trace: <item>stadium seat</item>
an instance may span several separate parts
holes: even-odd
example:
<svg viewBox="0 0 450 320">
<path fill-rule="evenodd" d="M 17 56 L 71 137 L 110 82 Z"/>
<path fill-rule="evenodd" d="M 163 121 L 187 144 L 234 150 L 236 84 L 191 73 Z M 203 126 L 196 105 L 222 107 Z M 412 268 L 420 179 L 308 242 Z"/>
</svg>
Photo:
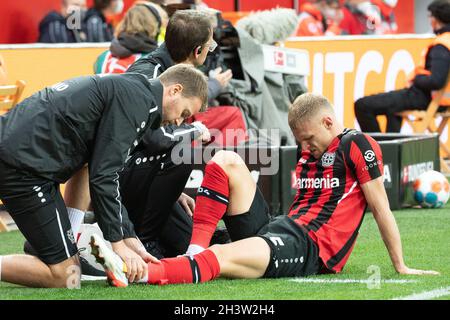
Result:
<svg viewBox="0 0 450 320">
<path fill-rule="evenodd" d="M 25 82 L 21 80 L 18 80 L 15 85 L 10 85 L 0 86 L 0 115 L 5 113 L 15 106 L 19 101 L 25 87 Z"/>
<path fill-rule="evenodd" d="M 423 133 L 427 130 L 431 133 L 436 133 L 440 136 L 447 125 L 450 118 L 450 105 L 441 106 L 440 102 L 445 94 L 449 94 L 446 90 L 448 82 L 450 81 L 450 71 L 445 86 L 435 94 L 428 107 L 426 110 L 412 110 L 404 111 L 398 114 L 410 125 L 415 133 Z M 446 163 L 445 158 L 450 156 L 450 149 L 440 140 L 441 154 L 441 169 L 443 172 L 450 173 L 450 166 Z M 437 127 L 434 120 L 440 117 L 442 119 Z M 439 111 L 439 107 L 444 107 L 446 111 Z"/>
</svg>

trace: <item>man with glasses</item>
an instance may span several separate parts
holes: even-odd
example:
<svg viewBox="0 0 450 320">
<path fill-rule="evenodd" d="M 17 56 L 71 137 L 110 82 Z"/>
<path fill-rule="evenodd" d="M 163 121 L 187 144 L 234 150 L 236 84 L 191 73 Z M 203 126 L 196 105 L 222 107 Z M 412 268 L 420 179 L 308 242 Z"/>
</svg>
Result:
<svg viewBox="0 0 450 320">
<path fill-rule="evenodd" d="M 148 135 L 141 144 L 139 152 L 135 153 L 130 161 L 130 166 L 123 172 L 122 176 L 126 205 L 139 237 L 149 252 L 160 258 L 164 256 L 175 256 L 185 252 L 190 240 L 192 229 L 192 221 L 191 217 L 194 210 L 195 203 L 193 199 L 182 193 L 192 170 L 191 164 L 174 165 L 171 161 L 170 156 L 171 150 L 180 140 L 189 141 L 195 138 L 205 141 L 209 141 L 209 130 L 200 123 L 194 123 L 194 126 L 182 123 L 183 119 L 172 123 Z M 193 10 L 179 10 L 173 14 L 169 21 L 166 31 L 165 42 L 147 57 L 137 61 L 126 71 L 141 73 L 150 78 L 157 77 L 174 64 L 185 63 L 198 67 L 205 62 L 208 52 L 213 52 L 218 45 L 213 38 L 212 16 L 204 12 Z M 232 77 L 231 70 L 223 73 L 219 73 L 208 81 L 208 99 L 215 98 Z M 156 154 L 153 150 L 159 150 Z"/>
<path fill-rule="evenodd" d="M 195 10 L 178 10 L 170 19 L 168 24 L 164 43 L 150 55 L 135 62 L 127 71 L 141 73 L 146 75 L 150 78 L 156 77 L 163 72 L 169 67 L 175 64 L 182 63 L 191 64 L 197 67 L 201 65 L 205 62 L 208 52 L 212 52 L 217 48 L 217 44 L 213 38 L 213 34 L 212 17 L 206 13 Z M 215 78 L 209 80 L 208 85 L 208 99 L 216 97 L 220 91 L 222 87 L 228 83 L 232 76 L 231 71 L 216 74 Z"/>
</svg>

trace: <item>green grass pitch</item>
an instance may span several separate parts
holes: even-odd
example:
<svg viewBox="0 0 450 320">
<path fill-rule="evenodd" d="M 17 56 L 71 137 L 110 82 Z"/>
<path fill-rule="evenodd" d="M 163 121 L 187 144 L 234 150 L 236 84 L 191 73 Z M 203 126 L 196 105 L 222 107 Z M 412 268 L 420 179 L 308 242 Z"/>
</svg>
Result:
<svg viewBox="0 0 450 320">
<path fill-rule="evenodd" d="M 436 299 L 450 299 L 450 203 L 443 209 L 407 209 L 394 212 L 401 233 L 405 260 L 408 266 L 415 268 L 432 269 L 440 272 L 441 276 L 399 276 L 392 268 L 388 254 L 380 237 L 375 221 L 370 213 L 366 214 L 355 248 L 343 272 L 338 275 L 323 275 L 306 278 L 306 282 L 295 282 L 293 278 L 275 279 L 237 280 L 219 279 L 208 283 L 193 285 L 176 285 L 158 286 L 132 285 L 124 289 L 111 288 L 103 281 L 83 282 L 80 290 L 58 289 L 29 289 L 0 282 L 0 299 L 67 299 L 71 300 L 86 299 L 129 299 L 136 300 L 143 299 L 206 300 L 291 299 L 390 299 L 412 295 L 443 288 L 447 293 Z M 19 232 L 0 233 L 0 255 L 22 252 L 23 238 Z M 381 281 L 377 286 L 377 269 L 379 273 Z"/>
</svg>

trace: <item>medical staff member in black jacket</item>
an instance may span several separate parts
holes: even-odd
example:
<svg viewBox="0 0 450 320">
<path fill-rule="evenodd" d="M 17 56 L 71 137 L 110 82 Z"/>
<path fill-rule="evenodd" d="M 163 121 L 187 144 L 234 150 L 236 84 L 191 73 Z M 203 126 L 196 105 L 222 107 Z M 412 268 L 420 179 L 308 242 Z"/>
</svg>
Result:
<svg viewBox="0 0 450 320">
<path fill-rule="evenodd" d="M 0 256 L 0 280 L 30 287 L 64 287 L 79 285 L 79 262 L 74 238 L 63 199 L 59 191 L 59 185 L 88 163 L 90 192 L 93 206 L 104 237 L 112 243 L 113 251 L 126 262 L 128 281 L 139 280 L 145 276 L 146 262 L 155 260 L 143 247 L 137 238 L 125 207 L 121 202 L 119 174 L 146 131 L 158 128 L 163 123 L 180 124 L 184 119 L 204 109 L 207 103 L 207 82 L 203 74 L 191 66 L 183 64 L 170 68 L 157 79 L 150 80 L 141 74 L 133 74 L 82 77 L 65 81 L 44 89 L 23 101 L 8 113 L 0 117 L 0 198 L 22 233 L 39 256 L 17 255 Z"/>
</svg>

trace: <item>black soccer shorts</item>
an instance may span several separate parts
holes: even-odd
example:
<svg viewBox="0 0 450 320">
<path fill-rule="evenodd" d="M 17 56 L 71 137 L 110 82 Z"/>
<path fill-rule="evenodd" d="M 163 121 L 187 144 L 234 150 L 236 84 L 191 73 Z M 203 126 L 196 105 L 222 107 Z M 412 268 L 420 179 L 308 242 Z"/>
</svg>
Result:
<svg viewBox="0 0 450 320">
<path fill-rule="evenodd" d="M 246 238 L 256 236 L 260 237 L 266 241 L 270 247 L 271 255 L 269 264 L 263 277 L 270 278 L 290 277 L 307 276 L 319 273 L 321 266 L 319 255 L 318 247 L 309 236 L 304 229 L 300 227 L 297 223 L 287 216 L 278 216 L 272 219 L 269 213 L 269 208 L 259 188 L 257 188 L 254 198 L 249 211 L 243 214 L 234 216 L 225 216 L 223 219 L 230 235 L 231 241 L 237 241 Z"/>
<path fill-rule="evenodd" d="M 73 256 L 78 252 L 65 204 L 59 190 L 59 185 L 53 181 L 46 180 L 29 173 L 18 170 L 0 161 L 0 198 L 20 230 L 30 244 L 36 251 L 39 258 L 45 263 L 49 265 L 57 264 Z"/>
</svg>

